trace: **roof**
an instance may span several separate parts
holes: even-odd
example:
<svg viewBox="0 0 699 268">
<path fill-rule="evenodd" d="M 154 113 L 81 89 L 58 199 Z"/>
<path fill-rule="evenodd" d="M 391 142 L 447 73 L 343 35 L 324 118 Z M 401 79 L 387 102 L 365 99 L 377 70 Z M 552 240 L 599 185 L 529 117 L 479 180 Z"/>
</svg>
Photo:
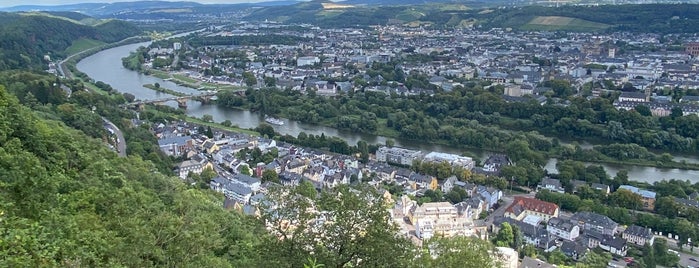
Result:
<svg viewBox="0 0 699 268">
<path fill-rule="evenodd" d="M 539 200 L 535 198 L 524 197 L 520 196 L 516 196 L 513 202 L 505 211 L 518 215 L 523 211 L 527 210 L 541 213 L 550 215 L 554 215 L 557 211 L 559 207 L 556 204 Z"/>
<path fill-rule="evenodd" d="M 158 141 L 158 145 L 162 147 L 163 146 L 171 145 L 174 144 L 182 146 L 186 145 L 188 141 L 192 140 L 191 136 L 173 136 L 175 137 L 171 137 L 160 139 Z"/>
<path fill-rule="evenodd" d="M 656 193 L 654 192 L 643 189 L 638 188 L 634 186 L 628 185 L 622 185 L 617 189 L 622 189 L 627 190 L 642 196 L 644 198 L 656 199 Z"/>
<path fill-rule="evenodd" d="M 583 212 L 578 212 L 574 214 L 571 218 L 572 221 L 576 221 L 583 224 L 588 225 L 599 226 L 605 229 L 617 229 L 618 224 L 608 217 L 597 213 L 592 212 L 582 211 Z"/>
<path fill-rule="evenodd" d="M 650 228 L 646 228 L 639 226 L 635 225 L 631 225 L 623 232 L 626 234 L 641 237 L 648 239 L 652 238 L 653 234 Z"/>
<path fill-rule="evenodd" d="M 521 262 L 520 268 L 555 268 L 556 266 L 540 260 L 531 258 L 532 257 L 525 256 L 523 260 Z"/>
<path fill-rule="evenodd" d="M 250 185 L 261 182 L 260 179 L 251 177 L 251 176 L 246 175 L 242 174 L 237 174 L 235 175 L 234 175 L 233 179 L 242 183 Z"/>
<path fill-rule="evenodd" d="M 549 220 L 548 225 L 549 226 L 553 228 L 556 228 L 564 231 L 569 232 L 577 225 L 572 224 L 570 221 L 564 220 L 557 218 L 553 218 Z"/>
</svg>

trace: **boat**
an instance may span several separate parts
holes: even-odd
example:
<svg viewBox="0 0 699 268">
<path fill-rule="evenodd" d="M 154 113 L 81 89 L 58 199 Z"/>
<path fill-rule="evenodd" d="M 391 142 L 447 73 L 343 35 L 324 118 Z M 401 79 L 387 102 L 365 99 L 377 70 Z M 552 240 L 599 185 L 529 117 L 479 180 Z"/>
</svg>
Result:
<svg viewBox="0 0 699 268">
<path fill-rule="evenodd" d="M 268 116 L 265 117 L 265 122 L 275 125 L 280 125 L 278 126 L 284 125 L 284 122 L 280 119 Z"/>
</svg>

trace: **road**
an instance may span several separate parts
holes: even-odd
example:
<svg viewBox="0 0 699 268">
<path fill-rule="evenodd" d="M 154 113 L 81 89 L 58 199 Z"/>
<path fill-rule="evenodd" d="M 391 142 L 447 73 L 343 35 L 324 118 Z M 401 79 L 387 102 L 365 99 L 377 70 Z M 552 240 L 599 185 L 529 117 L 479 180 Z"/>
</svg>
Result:
<svg viewBox="0 0 699 268">
<path fill-rule="evenodd" d="M 524 194 L 510 195 L 503 195 L 502 200 L 503 200 L 502 205 L 487 217 L 486 218 L 483 224 L 486 226 L 489 226 L 493 224 L 494 218 L 504 216 L 505 210 L 513 203 L 515 195 L 516 196 L 522 196 L 533 197 L 535 193 L 531 192 L 533 193 Z"/>
<path fill-rule="evenodd" d="M 113 130 L 116 136 L 117 136 L 116 145 L 117 151 L 119 156 L 122 157 L 126 157 L 126 144 L 123 133 L 122 132 L 119 128 L 110 121 L 104 117 L 102 117 L 103 121 L 108 125 L 107 127 Z"/>
<path fill-rule="evenodd" d="M 677 245 L 677 240 L 671 239 L 666 236 L 655 235 L 656 240 L 660 238 L 666 239 L 669 248 L 678 251 L 680 259 L 679 264 L 682 267 L 699 267 L 699 252 L 699 248 L 697 247 L 694 248 L 694 253 L 691 254 L 680 251 Z M 683 249 L 685 251 L 689 251 L 689 249 L 686 245 Z M 690 260 L 695 259 L 697 260 Z"/>
</svg>

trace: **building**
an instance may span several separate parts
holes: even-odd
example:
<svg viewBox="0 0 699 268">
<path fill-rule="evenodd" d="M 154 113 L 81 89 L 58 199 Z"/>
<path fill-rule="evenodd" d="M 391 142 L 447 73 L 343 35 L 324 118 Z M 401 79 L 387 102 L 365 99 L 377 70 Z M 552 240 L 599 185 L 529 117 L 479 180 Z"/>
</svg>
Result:
<svg viewBox="0 0 699 268">
<path fill-rule="evenodd" d="M 539 200 L 535 198 L 526 197 L 520 196 L 516 196 L 513 202 L 506 210 L 504 216 L 510 218 L 520 221 L 529 215 L 539 216 L 547 223 L 549 219 L 558 217 L 559 212 L 559 208 L 556 204 Z"/>
<path fill-rule="evenodd" d="M 309 56 L 305 57 L 299 57 L 297 60 L 297 67 L 314 65 L 320 63 L 320 58 L 313 56 Z"/>
<path fill-rule="evenodd" d="M 226 197 L 231 199 L 242 204 L 247 204 L 250 200 L 253 191 L 247 186 L 230 180 L 220 176 L 219 176 L 211 180 L 210 184 L 210 188 L 213 190 L 224 194 Z"/>
<path fill-rule="evenodd" d="M 687 43 L 685 46 L 685 52 L 690 55 L 694 57 L 695 57 L 699 56 L 699 42 L 690 42 L 692 43 Z"/>
<path fill-rule="evenodd" d="M 180 50 L 182 48 L 182 44 L 179 42 L 174 42 L 173 45 L 173 49 L 176 50 Z"/>
<path fill-rule="evenodd" d="M 402 148 L 394 147 L 381 147 L 377 150 L 376 155 L 377 161 L 382 162 L 401 165 L 408 166 L 412 165 L 413 161 L 420 159 L 421 155 L 422 155 L 421 151 L 416 151 Z"/>
<path fill-rule="evenodd" d="M 643 209 L 650 210 L 654 210 L 654 205 L 656 198 L 656 193 L 654 192 L 643 189 L 638 188 L 634 186 L 626 185 L 621 185 L 617 190 L 621 189 L 630 191 L 638 195 L 640 195 L 643 203 Z"/>
<path fill-rule="evenodd" d="M 166 138 L 158 140 L 158 144 L 161 151 L 163 151 L 166 155 L 171 156 L 179 157 L 184 155 L 189 149 L 193 148 L 193 139 L 189 136 L 175 136 L 177 137 Z"/>
<path fill-rule="evenodd" d="M 577 239 L 580 234 L 580 228 L 578 225 L 567 220 L 563 220 L 558 218 L 553 218 L 548 221 L 547 227 L 547 231 L 553 235 L 566 240 L 572 241 Z"/>
<path fill-rule="evenodd" d="M 519 268 L 555 268 L 558 266 L 547 263 L 543 261 L 526 256 L 523 259 Z"/>
<path fill-rule="evenodd" d="M 635 225 L 630 225 L 622 234 L 622 238 L 624 239 L 629 243 L 640 246 L 644 246 L 647 243 L 652 246 L 654 242 L 654 236 L 650 228 L 645 228 Z"/>
<path fill-rule="evenodd" d="M 584 212 L 577 212 L 571 217 L 571 221 L 576 222 L 583 232 L 591 230 L 604 234 L 609 235 L 614 235 L 618 227 L 618 224 L 606 216 L 592 212 L 582 211 Z"/>
<path fill-rule="evenodd" d="M 495 261 L 499 264 L 501 268 L 518 268 L 518 263 L 519 255 L 517 251 L 511 248 L 507 247 L 496 247 L 496 256 Z"/>
<path fill-rule="evenodd" d="M 565 191 L 561 184 L 560 180 L 547 177 L 543 179 L 542 179 L 541 183 L 536 188 L 550 190 L 548 191 L 559 193 L 565 193 Z"/>
<path fill-rule="evenodd" d="M 415 227 L 415 231 L 418 238 L 423 239 L 428 239 L 436 235 L 445 237 L 458 236 L 469 236 L 474 234 L 475 230 L 473 228 L 471 219 L 459 215 L 457 208 L 448 202 L 434 202 L 432 203 L 425 203 L 421 206 L 417 207 L 408 217 Z"/>
<path fill-rule="evenodd" d="M 643 92 L 622 92 L 618 99 L 619 102 L 638 102 L 642 103 L 645 102 L 649 102 L 649 95 Z"/>
<path fill-rule="evenodd" d="M 192 160 L 186 160 L 188 161 L 184 161 L 177 166 L 176 170 L 180 178 L 185 179 L 186 179 L 188 175 L 190 172 L 194 174 L 200 174 L 204 171 L 205 165 L 199 162 Z"/>
<path fill-rule="evenodd" d="M 588 248 L 593 249 L 598 247 L 613 254 L 621 256 L 625 256 L 628 248 L 627 243 L 625 239 L 604 234 L 592 230 L 588 231 L 584 234 L 583 242 Z"/>
<path fill-rule="evenodd" d="M 253 191 L 257 192 L 260 188 L 261 184 L 261 180 L 244 174 L 235 174 L 231 179 L 232 181 L 245 185 L 251 189 Z"/>
<path fill-rule="evenodd" d="M 424 156 L 423 161 L 428 162 L 435 162 L 439 163 L 441 162 L 445 162 L 449 163 L 452 167 L 458 167 L 462 168 L 466 170 L 470 170 L 474 167 L 475 163 L 472 158 L 452 154 L 437 152 L 431 152 Z"/>
</svg>

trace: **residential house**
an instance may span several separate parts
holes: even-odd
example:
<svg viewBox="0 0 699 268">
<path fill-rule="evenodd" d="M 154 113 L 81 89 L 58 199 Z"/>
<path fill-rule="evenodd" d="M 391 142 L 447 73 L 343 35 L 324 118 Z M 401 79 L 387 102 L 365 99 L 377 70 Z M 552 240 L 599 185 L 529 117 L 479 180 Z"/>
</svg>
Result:
<svg viewBox="0 0 699 268">
<path fill-rule="evenodd" d="M 225 196 L 242 204 L 247 204 L 250 200 L 253 191 L 246 185 L 235 182 L 232 181 L 220 176 L 219 176 L 211 180 L 210 185 L 211 189 L 215 191 L 223 193 Z"/>
<path fill-rule="evenodd" d="M 502 223 L 507 222 L 512 226 L 516 226 L 522 234 L 523 239 L 525 243 L 533 245 L 541 249 L 548 249 L 555 245 L 555 241 L 556 237 L 552 235 L 544 228 L 539 225 L 534 225 L 528 224 L 524 222 L 505 217 L 496 217 L 493 221 L 491 228 L 493 233 L 497 233 L 501 227 Z"/>
<path fill-rule="evenodd" d="M 646 243 L 652 246 L 654 242 L 654 236 L 650 228 L 645 228 L 640 226 L 634 225 L 630 225 L 622 234 L 622 238 L 631 243 L 638 246 L 644 246 Z"/>
<path fill-rule="evenodd" d="M 553 218 L 548 221 L 547 228 L 546 226 L 547 231 L 553 235 L 566 240 L 573 241 L 579 237 L 580 233 L 580 227 L 576 224 L 569 221 L 558 218 Z"/>
<path fill-rule="evenodd" d="M 545 189 L 550 191 L 553 192 L 561 193 L 565 193 L 565 191 L 561 184 L 560 180 L 547 177 L 542 179 L 541 183 L 536 187 L 540 189 Z"/>
<path fill-rule="evenodd" d="M 627 245 L 626 240 L 622 238 L 614 237 L 591 230 L 586 232 L 585 232 L 583 241 L 588 248 L 593 249 L 597 247 L 616 255 L 625 256 L 628 248 Z"/>
<path fill-rule="evenodd" d="M 520 196 L 516 196 L 513 202 L 506 210 L 504 216 L 520 221 L 525 217 L 529 215 L 539 216 L 546 222 L 552 218 L 558 217 L 559 211 L 558 205 L 533 198 Z"/>
<path fill-rule="evenodd" d="M 489 210 L 494 207 L 497 203 L 502 197 L 502 193 L 503 192 L 498 189 L 492 187 L 478 186 L 477 191 L 478 195 L 485 201 L 487 206 L 486 209 Z"/>
<path fill-rule="evenodd" d="M 204 171 L 205 165 L 199 162 L 192 160 L 186 160 L 181 163 L 176 167 L 176 171 L 179 175 L 180 179 L 181 178 L 185 180 L 190 172 L 194 174 L 200 174 Z"/>
<path fill-rule="evenodd" d="M 184 155 L 186 151 L 187 151 L 193 148 L 193 142 L 191 136 L 177 136 L 173 137 L 165 138 L 158 140 L 158 144 L 161 151 L 163 151 L 166 155 L 178 157 Z"/>
<path fill-rule="evenodd" d="M 394 147 L 384 147 L 379 148 L 376 153 L 376 157 L 377 161 L 408 166 L 412 165 L 413 161 L 419 159 L 422 154 L 420 151 L 410 150 L 402 148 Z"/>
<path fill-rule="evenodd" d="M 618 226 L 618 224 L 608 217 L 597 213 L 583 211 L 575 213 L 571 218 L 571 221 L 575 222 L 581 227 L 583 232 L 590 230 L 598 232 L 602 234 L 610 235 L 614 235 Z"/>
<path fill-rule="evenodd" d="M 560 248 L 562 253 L 576 261 L 581 260 L 584 256 L 587 253 L 588 249 L 586 246 L 579 243 L 575 241 L 569 241 L 567 240 L 562 243 L 561 248 Z"/>
<path fill-rule="evenodd" d="M 656 193 L 654 192 L 643 189 L 638 188 L 634 186 L 628 185 L 622 185 L 618 188 L 620 189 L 627 190 L 632 192 L 638 195 L 640 195 L 643 203 L 643 209 L 650 210 L 654 210 L 654 205 L 656 198 Z"/>
<path fill-rule="evenodd" d="M 591 188 L 595 190 L 599 190 L 600 191 L 606 195 L 610 194 L 610 186 L 608 185 L 603 184 L 599 183 L 592 183 Z"/>
<path fill-rule="evenodd" d="M 499 263 L 501 268 L 518 268 L 518 262 L 519 256 L 518 252 L 514 249 L 507 247 L 496 247 L 495 249 L 497 253 L 495 256 L 496 261 Z"/>
<path fill-rule="evenodd" d="M 279 174 L 280 183 L 285 186 L 295 186 L 299 185 L 303 177 L 300 174 L 294 173 L 288 171 L 284 171 L 280 173 Z"/>
<path fill-rule="evenodd" d="M 456 176 L 450 176 L 443 181 L 441 185 L 441 190 L 443 193 L 447 193 L 451 191 L 453 189 L 454 185 L 454 184 L 457 180 Z"/>
<path fill-rule="evenodd" d="M 436 190 L 439 186 L 438 181 L 435 177 L 428 175 L 423 174 L 413 173 L 410 178 L 410 180 L 413 184 L 413 188 L 416 189 L 425 189 Z"/>
<path fill-rule="evenodd" d="M 230 179 L 235 182 L 245 185 L 251 189 L 251 190 L 256 192 L 260 189 L 261 181 L 260 179 L 256 178 L 243 174 L 236 174 Z"/>
<path fill-rule="evenodd" d="M 558 266 L 539 260 L 540 259 L 535 259 L 528 256 L 525 256 L 521 262 L 519 268 L 555 268 Z"/>
<path fill-rule="evenodd" d="M 219 145 L 216 144 L 215 141 L 208 139 L 210 140 L 206 140 L 202 145 L 202 148 L 210 155 L 214 154 L 216 152 L 220 149 Z"/>
<path fill-rule="evenodd" d="M 472 235 L 474 231 L 471 219 L 464 217 L 460 217 L 457 208 L 448 202 L 434 202 L 430 203 L 425 203 L 415 209 L 410 218 L 415 226 L 415 231 L 418 238 L 424 239 L 428 239 L 436 235 L 445 237 L 458 236 L 468 236 Z"/>
</svg>

